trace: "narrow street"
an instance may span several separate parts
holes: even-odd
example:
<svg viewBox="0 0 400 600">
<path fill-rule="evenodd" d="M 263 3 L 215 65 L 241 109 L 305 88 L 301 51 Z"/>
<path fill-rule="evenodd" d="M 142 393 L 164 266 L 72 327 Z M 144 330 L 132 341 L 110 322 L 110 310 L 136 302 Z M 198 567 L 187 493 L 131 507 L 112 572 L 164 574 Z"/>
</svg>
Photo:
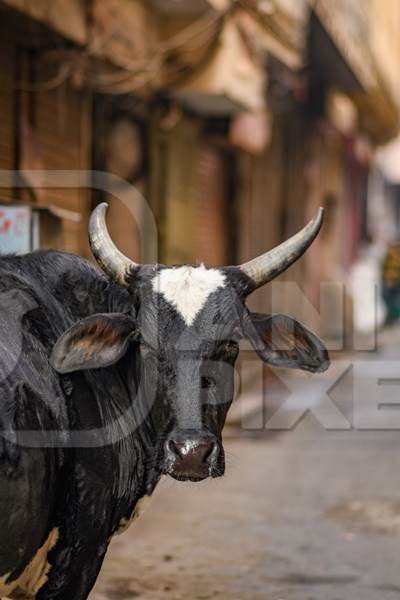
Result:
<svg viewBox="0 0 400 600">
<path fill-rule="evenodd" d="M 182 484 L 167 480 L 162 483 L 144 513 L 128 532 L 114 540 L 101 577 L 91 596 L 91 600 L 180 600 L 304 600 L 397 599 L 400 591 L 400 574 L 398 556 L 400 532 L 400 468 L 399 433 L 387 431 L 324 431 L 312 415 L 307 415 L 293 431 L 279 434 L 275 432 L 241 433 L 227 440 L 227 474 L 223 479 L 199 484 Z M 342 410 L 346 403 L 346 413 L 351 413 L 352 378 L 346 375 L 330 395 Z M 397 355 L 389 352 L 388 358 L 395 359 Z"/>
<path fill-rule="evenodd" d="M 400 0 L 0 0 L 0 598 L 88 600 L 400 600 Z M 153 485 L 153 473 L 169 472 L 128 530 L 113 538 L 95 587 L 91 589 L 107 540 L 129 511 L 126 489 L 139 493 Z M 189 477 L 195 481 L 221 472 L 220 437 L 227 406 L 233 400 L 224 433 L 227 473 L 221 478 L 190 484 L 171 479 Z M 155 451 L 140 449 L 134 426 L 150 432 Z M 240 356 L 231 371 L 240 337 Z M 335 349 L 327 366 L 325 349 Z"/>
</svg>

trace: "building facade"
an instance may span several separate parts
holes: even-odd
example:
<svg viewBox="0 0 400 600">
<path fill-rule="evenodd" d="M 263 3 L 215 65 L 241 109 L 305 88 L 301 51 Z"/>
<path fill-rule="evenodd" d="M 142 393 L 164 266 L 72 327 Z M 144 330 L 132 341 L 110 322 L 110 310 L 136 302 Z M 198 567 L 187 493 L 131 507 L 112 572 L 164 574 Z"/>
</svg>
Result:
<svg viewBox="0 0 400 600">
<path fill-rule="evenodd" d="M 397 135 L 399 112 L 400 17 L 398 0 L 337 0 L 177 0 L 57 0 L 50 5 L 47 1 L 0 0 L 0 20 L 2 67 L 0 74 L 0 195 L 3 206 L 21 204 L 39 211 L 40 245 L 58 247 L 90 256 L 86 240 L 87 219 L 92 208 L 103 199 L 110 200 L 109 229 L 122 251 L 136 260 L 156 259 L 166 263 L 199 262 L 216 265 L 243 261 L 274 246 L 300 228 L 322 203 L 327 213 L 325 230 L 305 259 L 282 278 L 300 284 L 311 304 L 318 307 L 321 281 L 343 280 L 367 232 L 365 201 L 368 179 L 376 148 Z M 62 182 L 61 171 L 109 173 L 114 177 L 103 186 L 86 177 L 76 189 Z M 148 207 L 139 203 L 133 212 L 126 207 L 124 180 L 147 199 Z M 299 302 L 282 287 L 281 308 L 294 313 Z M 267 306 L 269 292 L 265 290 L 251 300 L 254 306 Z"/>
</svg>

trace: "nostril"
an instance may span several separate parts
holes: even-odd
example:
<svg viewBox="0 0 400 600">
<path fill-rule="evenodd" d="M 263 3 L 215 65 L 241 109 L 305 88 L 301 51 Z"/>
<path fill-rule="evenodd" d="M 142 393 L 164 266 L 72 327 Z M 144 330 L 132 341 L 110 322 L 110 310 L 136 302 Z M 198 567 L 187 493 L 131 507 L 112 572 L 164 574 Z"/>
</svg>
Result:
<svg viewBox="0 0 400 600">
<path fill-rule="evenodd" d="M 204 457 L 204 461 L 208 463 L 209 464 L 213 464 L 217 459 L 219 455 L 220 449 L 219 451 L 219 446 L 217 442 L 214 442 L 210 444 Z"/>
<path fill-rule="evenodd" d="M 198 445 L 196 452 L 198 461 L 202 463 L 212 464 L 217 459 L 219 452 L 219 447 L 217 443 L 212 441 L 208 441 L 202 443 Z"/>
<path fill-rule="evenodd" d="M 216 442 L 215 441 L 212 445 L 212 448 L 210 454 L 209 452 L 208 461 L 210 463 L 216 461 L 220 453 L 220 448 L 218 443 Z"/>
<path fill-rule="evenodd" d="M 183 446 L 171 439 L 166 442 L 166 448 L 169 454 L 173 455 L 175 457 L 182 457 L 182 450 L 181 446 Z"/>
</svg>

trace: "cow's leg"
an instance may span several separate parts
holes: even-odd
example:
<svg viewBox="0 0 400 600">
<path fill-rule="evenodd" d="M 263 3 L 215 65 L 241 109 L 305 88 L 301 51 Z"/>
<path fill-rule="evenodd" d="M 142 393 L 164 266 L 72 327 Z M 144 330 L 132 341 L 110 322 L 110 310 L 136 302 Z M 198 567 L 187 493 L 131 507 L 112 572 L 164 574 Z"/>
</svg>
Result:
<svg viewBox="0 0 400 600">
<path fill-rule="evenodd" d="M 101 568 L 110 538 L 112 502 L 108 488 L 88 466 L 80 463 L 71 470 L 64 486 L 65 491 L 59 503 L 56 520 L 59 531 L 59 538 L 57 544 L 48 556 L 48 561 L 51 566 L 48 576 L 48 581 L 40 590 L 36 596 L 37 600 L 86 600 L 95 582 Z"/>
<path fill-rule="evenodd" d="M 34 590 L 43 583 L 43 577 L 46 566 L 46 555 L 56 543 L 57 531 L 49 528 L 55 496 L 53 489 L 49 488 L 48 481 L 54 479 L 54 463 L 45 451 L 40 449 L 19 447 L 8 442 L 0 435 L 0 596 L 11 596 L 14 589 L 26 584 L 29 590 Z"/>
<path fill-rule="evenodd" d="M 59 556 L 54 557 L 58 564 L 53 566 L 48 576 L 48 581 L 38 593 L 35 600 L 86 600 L 88 597 L 95 583 L 103 562 L 104 557 L 106 553 L 108 542 L 101 544 L 97 541 L 82 540 L 82 550 L 75 553 L 74 549 L 61 547 L 59 550 Z M 63 560 L 64 556 L 68 556 L 72 551 L 75 555 L 72 561 L 68 561 L 69 569 L 60 568 L 59 564 L 59 560 Z M 82 559 L 82 554 L 87 557 L 84 563 Z M 91 547 L 86 549 L 85 548 L 87 542 Z M 97 543 L 96 548 L 90 544 Z M 88 558 L 89 553 L 91 558 Z"/>
</svg>

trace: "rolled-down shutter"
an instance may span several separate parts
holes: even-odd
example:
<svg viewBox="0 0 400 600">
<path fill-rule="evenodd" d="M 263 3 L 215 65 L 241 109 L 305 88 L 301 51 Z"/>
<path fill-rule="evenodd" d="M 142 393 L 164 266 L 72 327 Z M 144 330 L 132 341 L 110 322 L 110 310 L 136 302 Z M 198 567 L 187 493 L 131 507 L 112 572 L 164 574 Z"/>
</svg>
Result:
<svg viewBox="0 0 400 600">
<path fill-rule="evenodd" d="M 42 55 L 38 54 L 29 56 L 29 50 L 27 59 L 31 61 L 32 90 L 28 95 L 23 93 L 23 110 L 19 117 L 19 124 L 21 135 L 20 167 L 24 169 L 38 169 L 46 171 L 60 170 L 70 172 L 74 177 L 78 171 L 90 170 L 90 97 L 84 92 L 75 88 L 67 81 L 61 82 L 52 89 L 40 90 L 44 83 L 54 80 L 56 73 L 54 66 L 50 65 Z M 46 188 L 37 177 L 34 182 L 36 201 L 42 206 L 59 207 L 62 220 L 62 246 L 64 250 L 88 255 L 86 230 L 89 207 L 90 191 L 87 187 L 72 189 L 66 187 Z"/>
<path fill-rule="evenodd" d="M 3 27 L 0 26 L 0 54 L 1 58 L 0 79 L 0 169 L 10 170 L 15 168 L 15 156 L 16 152 L 15 145 L 15 87 L 14 83 L 15 79 L 15 45 L 9 36 L 3 31 Z M 0 188 L 0 196 L 7 199 L 12 198 L 13 190 L 9 187 L 5 188 Z"/>
</svg>

